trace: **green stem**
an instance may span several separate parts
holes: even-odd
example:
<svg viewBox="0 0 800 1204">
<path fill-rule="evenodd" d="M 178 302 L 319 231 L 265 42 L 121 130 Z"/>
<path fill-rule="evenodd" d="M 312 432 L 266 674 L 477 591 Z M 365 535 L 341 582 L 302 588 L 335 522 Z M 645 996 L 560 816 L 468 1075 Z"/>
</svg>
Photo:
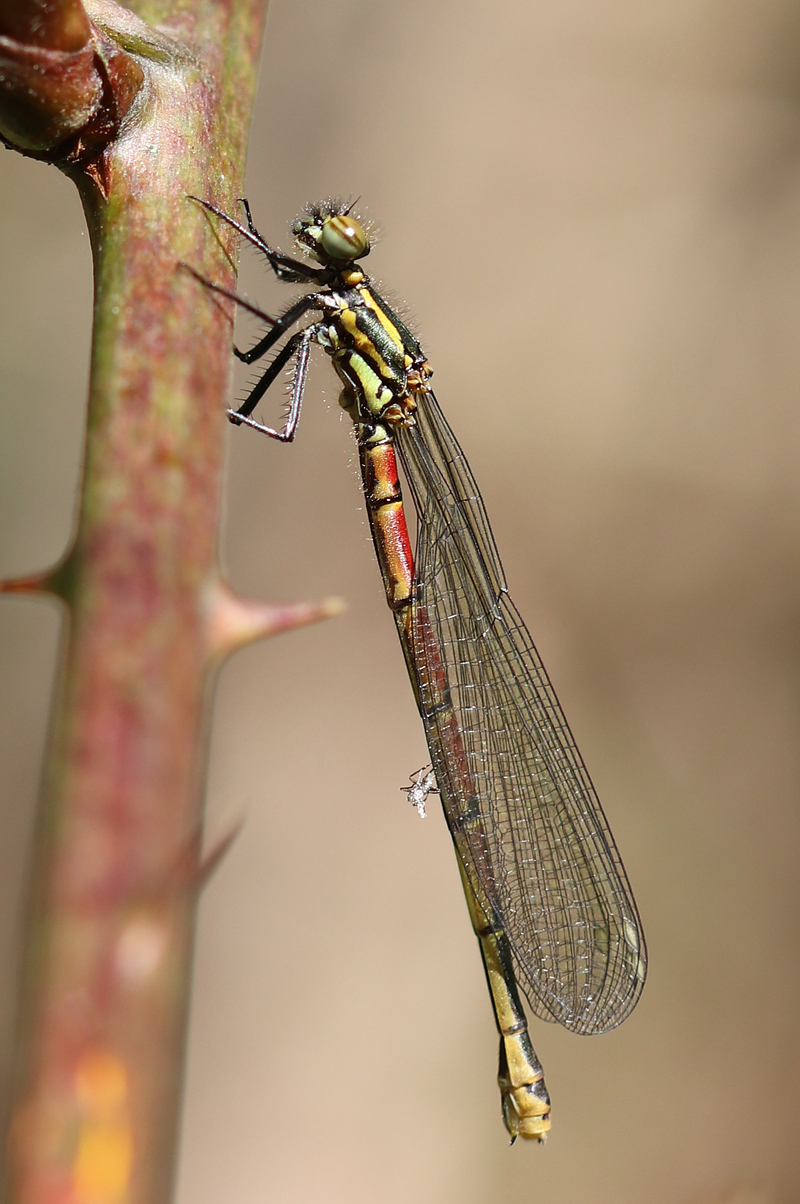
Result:
<svg viewBox="0 0 800 1204">
<path fill-rule="evenodd" d="M 26 935 L 15 1092 L 10 1135 L 10 1199 L 32 1204 L 157 1204 L 170 1198 L 175 1162 L 196 897 L 204 873 L 198 857 L 210 685 L 219 655 L 221 588 L 216 557 L 225 400 L 229 382 L 231 318 L 179 265 L 182 260 L 230 285 L 230 261 L 191 194 L 232 208 L 242 187 L 245 145 L 265 6 L 261 0 L 199 0 L 193 7 L 146 2 L 139 9 L 160 31 L 107 0 L 86 4 L 100 60 L 106 100 L 117 126 L 103 144 L 96 115 L 91 155 L 80 137 L 62 152 L 61 164 L 77 181 L 87 213 L 95 264 L 95 322 L 85 467 L 78 534 L 64 565 L 34 584 L 61 595 L 70 610 L 61 677 L 37 835 Z"/>
</svg>

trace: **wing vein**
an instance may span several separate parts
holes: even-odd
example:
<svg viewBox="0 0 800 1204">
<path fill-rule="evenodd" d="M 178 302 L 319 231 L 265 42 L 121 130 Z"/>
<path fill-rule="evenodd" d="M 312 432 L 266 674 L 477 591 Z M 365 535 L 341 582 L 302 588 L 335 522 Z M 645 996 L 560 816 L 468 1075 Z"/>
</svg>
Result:
<svg viewBox="0 0 800 1204">
<path fill-rule="evenodd" d="M 513 952 L 518 977 L 535 1013 L 583 1033 L 601 1032 L 619 1024 L 636 1004 L 645 978 L 646 954 L 641 924 L 624 869 L 597 795 L 538 653 L 510 597 L 486 511 L 466 460 L 432 393 L 419 398 L 416 426 L 398 430 L 398 450 L 417 513 L 417 548 L 410 658 L 437 780 L 457 850 L 480 889 L 485 904 L 503 924 Z M 440 704 L 448 690 L 453 712 Z"/>
</svg>

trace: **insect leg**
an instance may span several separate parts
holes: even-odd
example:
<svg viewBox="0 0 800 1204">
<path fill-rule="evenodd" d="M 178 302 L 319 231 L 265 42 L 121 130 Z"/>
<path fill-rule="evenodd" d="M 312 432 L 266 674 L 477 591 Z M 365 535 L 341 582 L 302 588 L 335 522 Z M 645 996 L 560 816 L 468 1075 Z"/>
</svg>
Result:
<svg viewBox="0 0 800 1204">
<path fill-rule="evenodd" d="M 241 197 L 239 200 L 244 209 L 246 217 L 248 229 L 255 239 L 264 246 L 266 246 L 265 241 L 255 226 L 251 213 L 248 198 Z"/>
<path fill-rule="evenodd" d="M 311 280 L 322 278 L 325 274 L 324 270 L 314 268 L 303 262 L 270 248 L 256 227 L 252 218 L 249 202 L 246 198 L 238 198 L 245 211 L 248 229 L 252 241 L 262 249 L 278 279 L 289 282 L 296 281 L 298 276 L 304 279 Z"/>
<path fill-rule="evenodd" d="M 236 425 L 247 425 L 281 442 L 290 442 L 294 439 L 300 416 L 310 353 L 310 346 L 317 334 L 317 326 L 311 326 L 295 334 L 281 350 L 238 411 L 228 409 L 229 420 Z M 293 355 L 297 355 L 289 411 L 286 424 L 282 431 L 277 431 L 253 420 L 250 416 L 253 410 L 283 368 Z"/>
<path fill-rule="evenodd" d="M 292 280 L 296 272 L 305 278 L 312 279 L 325 275 L 324 270 L 310 267 L 307 263 L 293 258 L 271 248 L 255 226 L 251 213 L 249 203 L 246 198 L 238 198 L 246 213 L 248 232 L 252 236 L 250 240 L 261 249 L 267 257 L 278 278 Z M 281 269 L 286 269 L 288 275 Z"/>
<path fill-rule="evenodd" d="M 314 268 L 298 260 L 293 259 L 270 247 L 249 220 L 248 227 L 243 226 L 214 204 L 191 195 L 187 198 L 194 201 L 224 221 L 234 229 L 244 238 L 264 254 L 279 279 L 291 282 L 305 281 L 309 283 L 326 276 L 324 269 Z"/>
<path fill-rule="evenodd" d="M 181 261 L 178 266 L 189 272 L 195 279 L 210 291 L 225 297 L 261 320 L 273 326 L 281 320 L 273 318 L 257 307 L 251 304 L 233 291 L 211 281 L 196 270 L 190 265 Z"/>
<path fill-rule="evenodd" d="M 308 310 L 315 307 L 316 297 L 313 293 L 302 298 L 279 318 L 275 320 L 272 329 L 250 350 L 243 352 L 234 347 L 234 353 L 239 360 L 248 365 L 261 358 L 295 323 L 301 319 Z"/>
<path fill-rule="evenodd" d="M 244 198 L 238 198 L 246 213 L 248 231 L 252 237 L 251 240 L 262 249 L 278 279 L 292 281 L 295 277 L 295 272 L 305 278 L 312 279 L 324 276 L 323 270 L 313 268 L 303 262 L 270 248 L 255 226 L 252 217 L 248 200 Z"/>
<path fill-rule="evenodd" d="M 286 332 L 310 309 L 314 308 L 317 303 L 317 295 L 312 293 L 302 298 L 284 314 L 279 318 L 273 318 L 251 304 L 234 292 L 209 280 L 186 263 L 179 264 L 209 290 L 225 297 L 261 320 L 270 324 L 272 328 L 256 345 L 247 352 L 243 352 L 234 346 L 235 356 L 246 364 L 250 364 L 260 358 L 275 345 Z"/>
</svg>

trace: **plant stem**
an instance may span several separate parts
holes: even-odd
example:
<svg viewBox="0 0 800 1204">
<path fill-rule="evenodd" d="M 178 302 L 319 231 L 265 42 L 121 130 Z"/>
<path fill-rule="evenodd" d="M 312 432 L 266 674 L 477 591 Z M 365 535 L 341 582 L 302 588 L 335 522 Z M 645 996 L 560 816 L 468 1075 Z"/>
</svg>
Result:
<svg viewBox="0 0 800 1204">
<path fill-rule="evenodd" d="M 196 898 L 204 873 L 200 860 L 201 805 L 211 684 L 220 656 L 245 640 L 332 613 L 332 607 L 308 607 L 277 613 L 233 599 L 219 578 L 216 549 L 226 392 L 229 382 L 231 315 L 178 266 L 183 261 L 230 286 L 234 248 L 226 228 L 216 238 L 203 212 L 186 197 L 196 195 L 232 209 L 242 185 L 244 154 L 264 11 L 263 0 L 198 0 L 193 4 L 141 0 L 137 16 L 107 0 L 92 0 L 85 5 L 94 41 L 85 87 L 71 75 L 70 111 L 53 134 L 58 59 L 79 26 L 73 2 L 61 5 L 68 31 L 54 19 L 45 39 L 56 80 L 40 130 L 26 108 L 24 148 L 59 162 L 79 185 L 91 234 L 95 269 L 95 321 L 85 464 L 78 530 L 70 554 L 54 572 L 5 587 L 48 590 L 66 601 L 69 617 L 36 843 L 25 941 L 17 1074 L 10 1137 L 10 1199 L 32 1204 L 161 1204 L 169 1199 L 174 1176 Z M 2 29 L 24 42 L 24 5 L 17 1 Z M 30 43 L 42 42 L 40 12 L 31 5 Z M 14 112 L 1 126 L 13 146 Z"/>
</svg>

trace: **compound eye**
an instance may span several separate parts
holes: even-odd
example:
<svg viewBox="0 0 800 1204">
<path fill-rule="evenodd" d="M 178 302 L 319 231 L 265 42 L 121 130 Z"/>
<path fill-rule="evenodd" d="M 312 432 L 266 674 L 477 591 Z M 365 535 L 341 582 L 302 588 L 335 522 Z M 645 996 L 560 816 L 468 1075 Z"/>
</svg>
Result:
<svg viewBox="0 0 800 1204">
<path fill-rule="evenodd" d="M 320 241 L 323 250 L 332 259 L 346 262 L 360 258 L 369 252 L 369 239 L 362 226 L 349 215 L 333 215 L 325 220 Z"/>
</svg>

